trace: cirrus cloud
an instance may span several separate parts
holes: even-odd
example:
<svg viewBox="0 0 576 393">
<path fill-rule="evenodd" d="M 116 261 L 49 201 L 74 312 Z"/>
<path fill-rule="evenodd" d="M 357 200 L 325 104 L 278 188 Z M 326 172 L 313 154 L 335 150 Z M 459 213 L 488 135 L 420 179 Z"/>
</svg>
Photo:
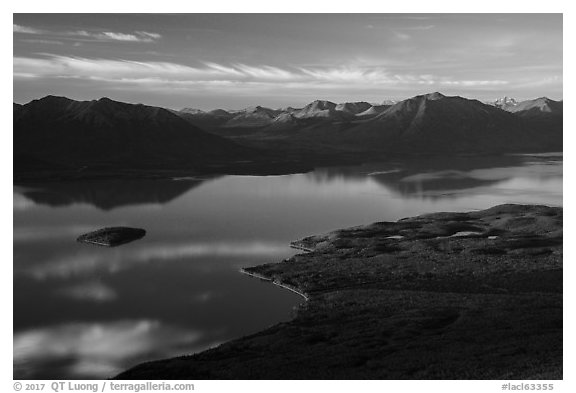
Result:
<svg viewBox="0 0 576 393">
<path fill-rule="evenodd" d="M 227 65 L 209 62 L 196 66 L 167 62 L 149 61 L 137 61 L 118 59 L 94 59 L 78 57 L 43 54 L 42 57 L 14 57 L 14 78 L 47 78 L 83 80 L 144 87 L 189 88 L 204 87 L 208 88 L 285 89 L 299 89 L 304 88 L 329 89 L 347 87 L 373 89 L 385 86 L 414 85 L 423 85 L 482 87 L 503 85 L 509 82 L 504 80 L 463 80 L 429 74 L 410 74 L 396 73 L 380 66 L 300 67 L 278 67 L 266 65 L 251 65 L 236 63 Z"/>
<path fill-rule="evenodd" d="M 95 41 L 113 41 L 136 42 L 152 43 L 162 38 L 161 34 L 153 32 L 141 31 L 135 31 L 130 33 L 106 31 L 91 32 L 86 30 L 66 31 L 50 31 L 22 25 L 13 24 L 13 33 L 29 34 L 36 35 L 51 36 L 63 38 L 74 38 L 87 39 Z"/>
<path fill-rule="evenodd" d="M 13 24 L 13 33 L 33 34 L 42 34 L 45 32 L 42 30 L 30 27 L 20 25 L 16 24 Z"/>
<path fill-rule="evenodd" d="M 105 32 L 89 35 L 92 37 L 105 40 L 125 41 L 134 42 L 153 42 L 161 38 L 161 34 L 137 31 L 132 34 L 121 33 L 115 32 Z"/>
</svg>

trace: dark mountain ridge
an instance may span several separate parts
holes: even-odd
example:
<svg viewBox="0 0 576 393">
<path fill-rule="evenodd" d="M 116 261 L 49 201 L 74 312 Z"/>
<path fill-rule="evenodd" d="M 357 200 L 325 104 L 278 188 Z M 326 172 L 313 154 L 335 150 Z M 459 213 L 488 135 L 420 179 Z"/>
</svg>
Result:
<svg viewBox="0 0 576 393">
<path fill-rule="evenodd" d="M 532 100 L 522 101 L 514 106 L 506 109 L 511 112 L 520 114 L 524 116 L 535 116 L 542 113 L 557 114 L 561 115 L 563 111 L 563 101 L 555 101 L 550 99 L 546 97 L 542 97 Z"/>
<path fill-rule="evenodd" d="M 339 151 L 355 154 L 365 154 L 376 158 L 392 154 L 484 154 L 518 152 L 555 151 L 562 151 L 562 136 L 557 127 L 550 127 L 537 116 L 526 120 L 522 112 L 512 113 L 478 101 L 456 96 L 447 96 L 437 92 L 414 97 L 397 103 L 366 119 L 356 116 L 346 120 L 332 118 L 326 121 L 289 128 L 285 127 L 282 133 L 277 133 L 276 139 L 277 145 L 283 145 L 285 149 L 327 152 L 334 154 Z M 334 109 L 336 104 L 318 101 L 308 106 L 307 111 L 326 112 Z M 271 133 L 262 132 L 257 135 L 244 135 L 241 140 L 245 143 L 262 143 L 262 135 L 267 134 L 267 143 L 273 144 Z M 561 109 L 558 113 L 561 120 Z"/>
<path fill-rule="evenodd" d="M 563 128 L 563 102 L 549 99 L 545 97 L 542 97 L 532 100 L 523 101 L 508 110 L 524 120 L 525 126 L 531 128 L 544 135 L 547 135 L 554 140 L 562 140 Z"/>
<path fill-rule="evenodd" d="M 365 111 L 374 106 L 367 102 L 362 101 L 360 102 L 349 102 L 343 103 L 336 105 L 335 110 L 340 111 L 351 113 L 355 115 L 357 114 Z"/>
<path fill-rule="evenodd" d="M 562 151 L 562 103 L 544 98 L 516 103 L 512 112 L 495 106 L 457 96 L 447 96 L 436 92 L 413 97 L 390 106 L 373 105 L 363 102 L 338 104 L 328 101 L 317 100 L 300 109 L 290 108 L 276 110 L 259 106 L 236 111 L 215 110 L 206 112 L 192 109 L 172 111 L 157 107 L 121 103 L 106 98 L 90 101 L 76 101 L 61 97 L 49 96 L 22 106 L 14 105 L 14 153 L 15 173 L 46 168 L 82 170 L 87 168 L 136 169 L 193 169 L 203 173 L 211 172 L 214 167 L 227 168 L 213 173 L 232 173 L 232 166 L 254 161 L 265 168 L 279 162 L 309 166 L 317 164 L 355 162 L 385 159 L 392 156 L 476 154 L 491 154 L 527 152 Z M 194 125 L 202 122 L 206 126 L 202 129 Z"/>
<path fill-rule="evenodd" d="M 48 96 L 28 103 L 20 108 L 14 120 L 14 163 L 16 172 L 40 166 L 44 169 L 57 168 L 84 169 L 88 167 L 109 167 L 126 169 L 145 168 L 192 168 L 214 163 L 247 160 L 254 154 L 254 150 L 205 132 L 163 108 L 123 103 L 104 98 L 91 101 L 76 101 L 63 97 Z"/>
<path fill-rule="evenodd" d="M 235 115 L 222 126 L 226 127 L 259 127 L 268 125 L 282 112 L 275 110 L 259 106 L 247 108 L 234 114 Z"/>
<path fill-rule="evenodd" d="M 356 127 L 351 128 L 347 134 L 349 143 L 357 143 L 364 147 L 372 146 L 381 149 L 412 153 L 416 152 L 425 153 L 436 152 L 440 153 L 473 152 L 509 152 L 521 150 L 561 149 L 561 138 L 543 139 L 544 135 L 516 115 L 478 101 L 455 96 L 446 96 L 436 92 L 411 98 L 394 105 L 372 119 Z"/>
<path fill-rule="evenodd" d="M 338 105 L 332 102 L 324 100 L 316 100 L 294 113 L 295 117 L 303 119 L 312 119 L 336 121 L 340 121 L 349 119 L 353 117 L 353 112 L 345 110 L 344 105 Z M 350 109 L 351 104 L 346 108 Z"/>
</svg>

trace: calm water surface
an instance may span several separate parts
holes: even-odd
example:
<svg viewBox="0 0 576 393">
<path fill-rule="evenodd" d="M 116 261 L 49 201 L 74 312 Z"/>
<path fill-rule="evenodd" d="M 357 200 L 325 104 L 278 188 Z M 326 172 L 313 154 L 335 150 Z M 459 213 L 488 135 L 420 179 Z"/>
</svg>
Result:
<svg viewBox="0 0 576 393">
<path fill-rule="evenodd" d="M 533 203 L 562 206 L 562 154 L 491 158 L 433 159 L 416 162 L 398 162 L 318 169 L 312 173 L 267 177 L 229 176 L 207 179 L 104 181 L 16 185 L 14 192 L 14 378 L 70 379 L 75 378 L 107 378 L 139 362 L 196 352 L 290 319 L 294 308 L 303 300 L 293 293 L 239 273 L 241 267 L 279 261 L 295 253 L 287 246 L 291 240 L 334 229 L 438 211 L 463 211 L 486 208 L 500 203 Z M 78 235 L 101 227 L 123 225 L 145 228 L 148 235 L 139 241 L 115 248 L 102 248 L 74 242 Z"/>
</svg>

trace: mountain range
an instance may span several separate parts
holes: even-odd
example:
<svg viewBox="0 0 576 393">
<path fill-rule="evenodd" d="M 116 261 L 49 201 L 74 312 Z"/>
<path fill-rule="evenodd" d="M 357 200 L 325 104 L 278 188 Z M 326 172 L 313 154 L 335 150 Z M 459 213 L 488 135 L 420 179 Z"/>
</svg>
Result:
<svg viewBox="0 0 576 393">
<path fill-rule="evenodd" d="M 508 97 L 489 104 L 456 96 L 452 97 L 436 92 L 410 98 L 391 105 L 380 105 L 363 102 L 337 103 L 317 100 L 301 108 L 273 109 L 259 107 L 259 116 L 255 119 L 253 110 L 236 111 L 230 114 L 230 119 L 218 125 L 207 126 L 203 117 L 204 125 L 208 131 L 231 139 L 245 145 L 268 149 L 280 149 L 295 155 L 308 153 L 313 156 L 344 154 L 364 154 L 377 157 L 382 154 L 442 154 L 465 153 L 500 153 L 526 151 L 562 151 L 562 103 L 545 98 L 519 102 Z M 187 120 L 195 125 L 195 118 L 188 115 Z"/>
<path fill-rule="evenodd" d="M 509 110 L 507 109 L 512 108 L 518 104 L 518 101 L 512 97 L 504 96 L 493 101 L 489 101 L 485 102 L 486 104 L 494 106 L 504 110 Z"/>
<path fill-rule="evenodd" d="M 240 110 L 229 111 L 218 109 L 206 112 L 198 109 L 188 108 L 173 112 L 191 123 L 200 127 L 211 128 L 250 128 L 265 127 L 273 124 L 284 123 L 293 123 L 300 126 L 305 123 L 295 121 L 298 119 L 304 119 L 311 123 L 324 120 L 333 121 L 349 121 L 358 118 L 367 118 L 380 113 L 392 105 L 385 105 L 371 104 L 367 102 L 350 102 L 337 104 L 327 100 L 317 100 L 301 108 L 294 108 L 290 107 L 278 109 L 273 109 L 260 106 L 252 107 Z"/>
<path fill-rule="evenodd" d="M 254 150 L 204 131 L 163 108 L 123 103 L 104 98 L 91 101 L 76 101 L 63 97 L 48 96 L 19 107 L 14 106 L 14 157 L 15 171 L 41 168 L 82 169 L 89 167 L 136 169 L 141 168 L 197 168 L 212 164 L 249 159 L 254 154 Z"/>
<path fill-rule="evenodd" d="M 527 122 L 522 119 L 525 111 L 518 111 L 516 115 L 482 103 L 476 100 L 471 100 L 460 97 L 448 97 L 436 92 L 411 98 L 394 105 L 366 122 L 353 126 L 342 133 L 342 138 L 352 145 L 357 145 L 367 149 L 373 148 L 388 151 L 423 154 L 427 153 L 474 152 L 506 152 L 525 149 L 534 150 L 553 146 L 554 142 L 541 137 L 537 132 L 544 131 L 549 137 L 554 134 L 553 130 L 536 130 Z"/>
<path fill-rule="evenodd" d="M 307 162 L 326 160 L 336 163 L 352 157 L 355 161 L 381 159 L 394 155 L 476 154 L 548 151 L 562 151 L 563 102 L 542 98 L 520 102 L 506 97 L 490 104 L 455 96 L 446 96 L 438 92 L 416 96 L 396 103 L 372 104 L 363 101 L 342 103 L 317 100 L 301 108 L 274 109 L 258 106 L 233 111 L 220 109 L 209 111 L 187 108 L 177 111 L 156 107 L 118 102 L 106 98 L 90 101 L 76 101 L 63 97 L 48 96 L 23 105 L 13 104 L 15 173 L 44 169 L 82 170 L 86 168 L 129 169 L 185 169 L 194 172 L 208 173 L 216 167 L 227 173 L 242 163 L 255 162 L 264 165 L 280 160 Z"/>
</svg>

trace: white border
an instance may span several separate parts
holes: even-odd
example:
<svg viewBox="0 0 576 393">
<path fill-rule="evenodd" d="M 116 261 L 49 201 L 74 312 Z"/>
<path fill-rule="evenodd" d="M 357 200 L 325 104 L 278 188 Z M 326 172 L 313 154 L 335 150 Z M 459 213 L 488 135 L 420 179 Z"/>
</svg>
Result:
<svg viewBox="0 0 576 393">
<path fill-rule="evenodd" d="M 2 354 L 0 390 L 4 392 L 13 392 L 12 369 L 12 250 L 11 237 L 13 225 L 12 200 L 12 108 L 7 92 L 12 90 L 12 65 L 13 42 L 11 26 L 12 13 L 97 12 L 145 13 L 152 12 L 205 13 L 222 12 L 253 13 L 272 12 L 355 13 L 359 12 L 386 13 L 414 12 L 421 13 L 478 12 L 511 13 L 564 13 L 564 71 L 564 100 L 571 104 L 573 95 L 574 51 L 570 46 L 574 46 L 575 28 L 574 1 L 544 1 L 487 0 L 470 2 L 450 0 L 413 0 L 409 2 L 400 2 L 368 0 L 357 2 L 290 0 L 279 2 L 221 0 L 210 2 L 189 1 L 173 2 L 148 2 L 129 0 L 100 0 L 95 2 L 30 0 L 18 2 L 4 2 L 2 6 L 2 53 L 5 59 L 2 63 L 2 87 L 4 92 L 1 106 L 3 123 L 1 149 L 3 182 L 2 205 L 2 272 L 1 276 L 3 322 L 1 326 Z M 196 381 L 196 390 L 204 392 L 221 392 L 242 391 L 276 393 L 325 389 L 336 392 L 381 392 L 385 390 L 393 392 L 421 391 L 430 392 L 501 392 L 501 384 L 509 381 L 276 381 L 245 382 L 225 381 Z M 574 321 L 575 308 L 573 284 L 574 272 L 573 224 L 576 218 L 571 205 L 566 205 L 566 231 L 564 283 L 564 381 L 554 381 L 554 391 L 576 391 L 574 367 L 574 341 L 572 332 L 576 331 Z M 564 161 L 565 169 L 564 200 L 572 201 L 574 161 L 571 156 L 573 151 L 575 126 L 572 111 L 568 110 L 564 120 Z"/>
</svg>

